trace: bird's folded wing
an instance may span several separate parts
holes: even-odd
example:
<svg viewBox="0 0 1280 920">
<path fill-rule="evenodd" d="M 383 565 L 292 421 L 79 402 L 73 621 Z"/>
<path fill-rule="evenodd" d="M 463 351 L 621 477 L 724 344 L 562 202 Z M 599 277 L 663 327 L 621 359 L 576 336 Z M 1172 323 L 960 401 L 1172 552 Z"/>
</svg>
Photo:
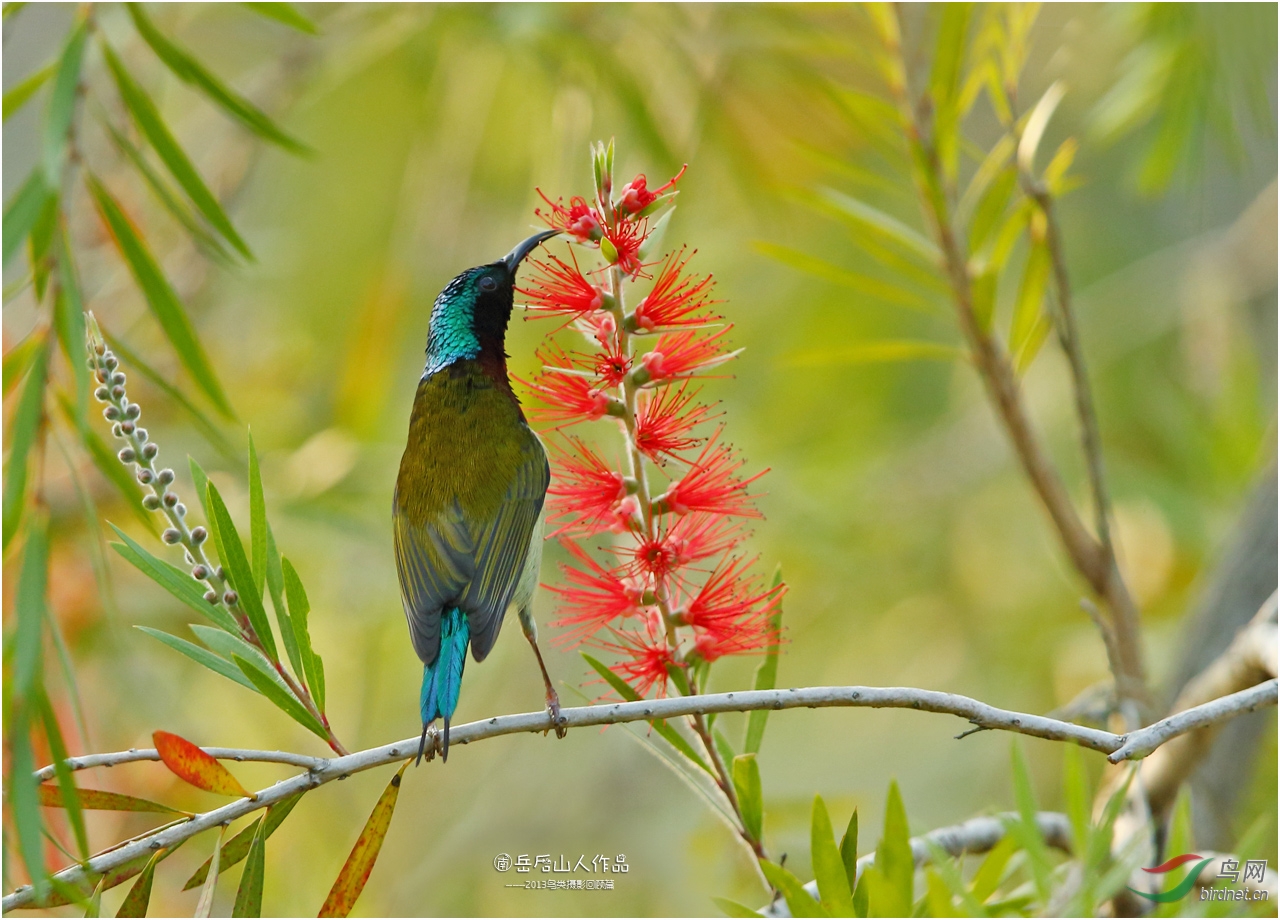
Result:
<svg viewBox="0 0 1280 920">
<path fill-rule="evenodd" d="M 404 514 L 394 514 L 394 539 L 396 560 L 403 603 L 415 651 L 424 664 L 430 665 L 438 654 L 442 607 L 457 597 L 473 576 L 475 548 L 470 528 L 466 523 L 461 509 L 455 502 L 445 513 L 422 525 L 412 525 Z"/>
<path fill-rule="evenodd" d="M 536 437 L 529 431 L 529 443 L 519 470 L 495 516 L 490 520 L 472 523 L 472 534 L 474 541 L 474 571 L 459 604 L 467 612 L 472 638 L 472 652 L 476 661 L 482 661 L 492 648 L 502 623 L 505 612 L 520 581 L 529 552 L 530 541 L 539 517 L 550 478 L 546 454 Z"/>
</svg>

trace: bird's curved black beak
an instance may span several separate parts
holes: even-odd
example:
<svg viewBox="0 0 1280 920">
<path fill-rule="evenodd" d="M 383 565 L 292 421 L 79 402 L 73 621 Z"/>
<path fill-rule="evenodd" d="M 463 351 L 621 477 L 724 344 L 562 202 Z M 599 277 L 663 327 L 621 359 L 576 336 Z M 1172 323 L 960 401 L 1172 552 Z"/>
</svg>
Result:
<svg viewBox="0 0 1280 920">
<path fill-rule="evenodd" d="M 530 237 L 519 244 L 502 260 L 513 276 L 522 261 L 539 245 L 561 232 L 553 229 L 541 232 Z"/>
</svg>

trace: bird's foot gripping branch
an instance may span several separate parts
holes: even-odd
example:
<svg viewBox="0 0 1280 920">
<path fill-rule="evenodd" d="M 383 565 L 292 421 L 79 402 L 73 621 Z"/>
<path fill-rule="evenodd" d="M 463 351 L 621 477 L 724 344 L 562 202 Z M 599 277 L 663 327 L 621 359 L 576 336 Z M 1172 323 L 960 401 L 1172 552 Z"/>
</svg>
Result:
<svg viewBox="0 0 1280 920">
<path fill-rule="evenodd" d="M 771 584 L 752 572 L 754 561 L 745 548 L 744 520 L 760 517 L 748 489 L 763 473 L 743 474 L 745 463 L 726 442 L 721 412 L 702 399 L 701 379 L 721 374 L 724 365 L 737 356 L 712 291 L 712 279 L 689 271 L 692 252 L 660 249 L 685 169 L 654 190 L 643 173 L 618 188 L 614 179 L 613 142 L 593 147 L 594 196 L 546 201 L 538 216 L 566 237 L 568 257 L 531 258 L 534 274 L 520 289 L 532 317 L 560 320 L 539 353 L 544 369 L 523 388 L 541 405 L 530 413 L 549 430 L 555 475 L 548 493 L 553 530 L 572 559 L 552 589 L 560 604 L 558 641 L 588 647 L 583 657 L 616 694 L 627 700 L 698 693 L 709 685 L 712 663 L 728 655 L 764 655 L 756 688 L 772 689 L 780 634 L 780 602 L 786 587 L 776 575 Z M 697 713 L 673 722 L 653 721 L 655 731 L 677 751 L 695 775 L 712 780 L 743 842 L 762 857 L 758 815 L 742 797 L 749 794 L 766 713 L 754 715 L 742 743 L 735 747 L 710 717 Z M 566 429 L 597 421 L 594 444 Z"/>
</svg>

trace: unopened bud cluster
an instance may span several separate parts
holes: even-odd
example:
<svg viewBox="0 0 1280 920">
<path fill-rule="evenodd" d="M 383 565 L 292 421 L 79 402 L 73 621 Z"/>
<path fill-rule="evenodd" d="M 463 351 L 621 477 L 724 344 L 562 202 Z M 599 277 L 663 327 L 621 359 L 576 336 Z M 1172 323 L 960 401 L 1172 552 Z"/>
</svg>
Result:
<svg viewBox="0 0 1280 920">
<path fill-rule="evenodd" d="M 187 508 L 172 487 L 176 477 L 172 468 L 157 468 L 158 447 L 138 421 L 142 414 L 140 405 L 129 400 L 126 388 L 127 377 L 119 368 L 119 359 L 104 342 L 90 342 L 88 364 L 96 379 L 95 398 L 104 404 L 103 417 L 112 424 L 112 433 L 126 444 L 116 453 L 120 463 L 133 469 L 137 480 L 144 489 L 142 504 L 145 509 L 162 513 L 167 524 L 160 536 L 166 545 L 183 545 L 192 578 L 206 585 L 205 600 L 211 604 L 225 603 L 228 608 L 234 608 L 240 598 L 227 585 L 223 567 L 213 565 L 207 557 L 203 546 L 209 535 L 204 526 L 189 528 L 186 523 Z M 242 612 L 231 610 L 243 626 L 247 621 Z"/>
</svg>

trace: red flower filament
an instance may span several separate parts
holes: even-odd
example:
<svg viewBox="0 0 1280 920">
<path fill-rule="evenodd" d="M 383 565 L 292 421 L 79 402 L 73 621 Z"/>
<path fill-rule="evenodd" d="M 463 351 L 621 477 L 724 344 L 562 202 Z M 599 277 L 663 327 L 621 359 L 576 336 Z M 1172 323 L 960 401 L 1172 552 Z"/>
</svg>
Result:
<svg viewBox="0 0 1280 920">
<path fill-rule="evenodd" d="M 634 317 L 636 327 L 647 332 L 677 326 L 700 325 L 715 321 L 720 317 L 697 313 L 710 304 L 707 298 L 713 282 L 711 275 L 698 279 L 680 276 L 690 257 L 682 253 L 670 255 L 663 264 L 649 293 L 635 308 Z"/>
</svg>

